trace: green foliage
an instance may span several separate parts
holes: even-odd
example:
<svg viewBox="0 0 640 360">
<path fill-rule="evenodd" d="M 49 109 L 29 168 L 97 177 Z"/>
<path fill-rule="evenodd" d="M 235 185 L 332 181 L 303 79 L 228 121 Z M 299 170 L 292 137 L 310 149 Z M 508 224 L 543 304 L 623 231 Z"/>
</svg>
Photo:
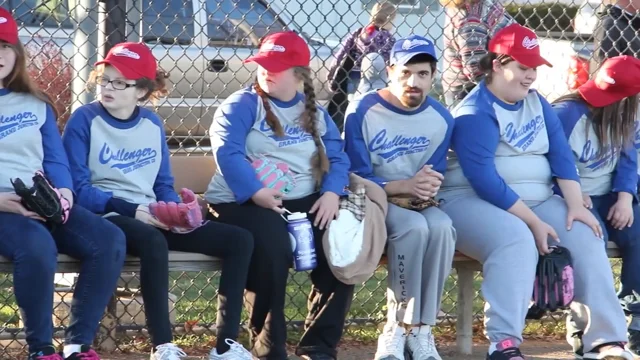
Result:
<svg viewBox="0 0 640 360">
<path fill-rule="evenodd" d="M 578 5 L 569 5 L 558 3 L 545 3 L 520 5 L 512 3 L 505 7 L 508 13 L 515 18 L 518 23 L 522 25 L 538 31 L 550 31 L 557 32 L 562 31 L 569 32 L 573 32 L 572 21 L 575 17 L 578 10 Z"/>
</svg>

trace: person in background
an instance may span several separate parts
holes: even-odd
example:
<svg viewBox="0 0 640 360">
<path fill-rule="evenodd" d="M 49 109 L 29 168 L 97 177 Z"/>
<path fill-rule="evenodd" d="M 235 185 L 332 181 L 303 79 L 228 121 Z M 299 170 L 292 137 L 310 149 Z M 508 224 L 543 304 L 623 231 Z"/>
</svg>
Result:
<svg viewBox="0 0 640 360">
<path fill-rule="evenodd" d="M 322 244 L 323 234 L 338 212 L 340 197 L 346 195 L 345 189 L 349 183 L 349 159 L 343 151 L 343 142 L 336 126 L 324 109 L 317 104 L 309 66 L 311 58 L 309 47 L 304 40 L 293 31 L 270 34 L 262 40 L 259 52 L 244 61 L 258 63 L 257 78 L 254 84 L 229 96 L 216 111 L 209 133 L 217 169 L 204 196 L 217 214 L 219 221 L 245 228 L 254 235 L 255 249 L 251 262 L 246 295 L 253 355 L 271 360 L 287 360 L 285 304 L 288 274 L 292 263 L 292 246 L 286 223 L 282 215 L 285 211 L 306 213 L 312 225 L 317 265 L 310 273 L 312 288 L 308 300 L 308 311 L 304 332 L 297 346 L 296 354 L 306 360 L 337 360 L 337 347 L 342 335 L 345 321 L 352 299 L 354 286 L 345 284 L 336 279 L 329 267 Z M 251 164 L 260 159 L 276 165 L 292 178 L 286 187 L 279 189 L 262 182 Z M 303 93 L 296 91 L 302 85 Z"/>
<path fill-rule="evenodd" d="M 368 92 L 374 90 L 378 90 L 386 87 L 388 80 L 387 65 L 382 55 L 375 53 L 369 53 L 363 57 L 361 65 L 361 71 L 362 77 L 358 85 L 354 98 L 359 97 Z"/>
<path fill-rule="evenodd" d="M 507 14 L 501 0 L 440 0 L 445 10 L 444 47 L 444 54 L 442 84 L 446 104 L 451 107 L 464 98 L 469 91 L 485 76 L 479 66 L 480 59 L 487 54 L 487 44 L 496 32 L 508 25 L 515 23 L 514 19 Z"/>
<path fill-rule="evenodd" d="M 402 197 L 425 201 L 434 200 L 446 168 L 446 156 L 454 124 L 452 115 L 436 100 L 428 96 L 436 70 L 437 58 L 433 41 L 414 35 L 397 41 L 392 50 L 389 71 L 391 76 L 389 87 L 370 92 L 351 103 L 348 109 L 345 127 L 345 149 L 350 159 L 352 172 L 380 185 L 390 197 Z M 441 360 L 435 345 L 432 327 L 436 324 L 444 284 L 450 272 L 455 248 L 456 233 L 448 216 L 435 206 L 422 209 L 412 209 L 389 203 L 386 221 L 388 236 L 388 306 L 387 323 L 378 341 L 375 360 L 404 360 L 405 347 L 413 360 Z"/>
<path fill-rule="evenodd" d="M 604 230 L 605 246 L 609 239 L 617 244 L 622 256 L 621 288 L 618 295 L 631 319 L 628 327 L 629 339 L 627 349 L 636 355 L 640 355 L 640 313 L 626 302 L 628 296 L 640 292 L 640 210 L 636 196 L 638 177 L 637 153 L 634 146 L 635 134 L 635 122 L 638 105 L 637 95 L 640 91 L 640 60 L 629 56 L 616 56 L 606 60 L 594 78 L 578 88 L 577 92 L 563 96 L 555 101 L 553 107 L 562 123 L 565 134 L 572 149 L 582 186 L 584 205 L 591 210 Z M 568 318 L 568 339 L 573 346 L 576 355 L 581 356 L 583 352 L 582 336 L 585 324 L 575 321 L 576 313 Z"/>
<path fill-rule="evenodd" d="M 574 299 L 571 305 L 577 320 L 584 323 L 584 359 L 633 359 L 633 355 L 623 347 L 627 341 L 625 317 L 616 297 L 611 266 L 603 246 L 603 231 L 597 219 L 583 204 L 582 189 L 570 146 L 565 138 L 560 120 L 549 103 L 530 87 L 536 79 L 538 66 L 551 64 L 541 56 L 537 37 L 534 31 L 514 23 L 502 29 L 489 42 L 488 53 L 479 63 L 486 76 L 452 111 L 455 121 L 447 174 L 440 190 L 441 208 L 452 220 L 457 232 L 457 250 L 483 264 L 482 294 L 485 300 L 485 327 L 490 343 L 487 360 L 521 360 L 525 358 L 520 349 L 525 320 L 532 297 L 538 256 L 551 253 L 550 246 L 561 246 L 569 250 L 573 260 Z M 557 185 L 564 198 L 553 194 L 552 184 Z"/>
<path fill-rule="evenodd" d="M 396 40 L 391 32 L 396 15 L 396 8 L 391 2 L 383 1 L 374 5 L 371 12 L 370 22 L 367 26 L 359 28 L 349 35 L 343 42 L 331 65 L 327 74 L 327 84 L 332 92 L 334 93 L 328 107 L 328 112 L 340 130 L 342 130 L 346 109 L 348 105 L 348 95 L 355 93 L 361 78 L 361 63 L 364 56 L 370 53 L 379 53 L 384 59 L 386 64 L 388 64 L 391 49 Z"/>
<path fill-rule="evenodd" d="M 27 53 L 19 39 L 16 21 L 8 10 L 0 7 L 0 165 L 2 169 L 0 180 L 0 255 L 9 258 L 13 263 L 13 291 L 25 325 L 29 360 L 99 360 L 98 354 L 91 347 L 105 308 L 116 286 L 125 257 L 125 237 L 120 229 L 76 203 L 68 160 L 58 130 L 56 109 L 50 97 L 35 86 L 27 71 Z M 59 354 L 53 344 L 54 326 L 53 322 L 54 278 L 56 273 L 58 252 L 80 260 L 81 267 L 71 303 L 69 325 L 65 330 L 63 351 Z M 36 213 L 25 208 L 11 183 L 19 178 L 30 188 L 35 172 L 41 172 L 58 191 L 64 208 L 66 223 L 49 225 Z"/>
<path fill-rule="evenodd" d="M 187 355 L 174 344 L 167 297 L 169 292 L 169 275 L 168 256 L 170 250 L 197 253 L 218 257 L 223 259 L 217 309 L 217 343 L 210 353 L 209 360 L 252 360 L 251 354 L 235 341 L 238 335 L 243 301 L 243 293 L 253 249 L 252 235 L 242 228 L 211 221 L 186 227 L 168 226 L 151 213 L 151 208 L 159 202 L 176 205 L 182 201 L 174 189 L 174 180 L 170 166 L 170 153 L 166 142 L 163 121 L 151 110 L 142 107 L 138 104 L 148 100 L 155 101 L 166 93 L 166 73 L 158 68 L 152 52 L 144 43 L 127 42 L 114 45 L 104 60 L 97 63 L 89 81 L 90 88 L 99 87 L 98 101 L 80 107 L 74 111 L 64 129 L 63 142 L 69 156 L 74 183 L 79 203 L 110 221 L 126 234 L 127 252 L 139 258 L 141 263 L 140 279 L 147 324 L 153 345 L 150 360 L 179 360 Z M 201 211 L 197 203 L 194 211 Z"/>
</svg>

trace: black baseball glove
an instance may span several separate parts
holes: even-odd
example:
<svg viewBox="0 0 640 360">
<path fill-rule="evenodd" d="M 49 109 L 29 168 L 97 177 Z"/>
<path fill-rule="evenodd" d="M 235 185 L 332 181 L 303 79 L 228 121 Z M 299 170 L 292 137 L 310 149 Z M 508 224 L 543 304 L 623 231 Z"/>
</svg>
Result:
<svg viewBox="0 0 640 360">
<path fill-rule="evenodd" d="M 23 206 L 27 209 L 36 213 L 50 224 L 57 225 L 66 223 L 70 210 L 70 204 L 48 180 L 42 172 L 36 172 L 32 179 L 33 183 L 33 187 L 27 187 L 20 178 L 12 179 L 11 182 L 17 195 L 21 197 Z"/>
<path fill-rule="evenodd" d="M 540 319 L 547 311 L 552 312 L 560 310 L 568 309 L 574 297 L 574 282 L 572 260 L 569 250 L 560 246 L 553 246 L 551 253 L 540 257 L 537 265 L 533 296 L 533 303 L 528 312 L 527 318 L 532 319 Z"/>
</svg>

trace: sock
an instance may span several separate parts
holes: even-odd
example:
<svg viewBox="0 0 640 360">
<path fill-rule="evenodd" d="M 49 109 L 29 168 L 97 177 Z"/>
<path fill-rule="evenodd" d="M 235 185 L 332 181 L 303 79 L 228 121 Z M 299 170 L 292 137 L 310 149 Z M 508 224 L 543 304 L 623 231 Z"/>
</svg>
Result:
<svg viewBox="0 0 640 360">
<path fill-rule="evenodd" d="M 215 350 L 217 354 L 217 355 L 221 355 L 225 353 L 230 350 L 230 346 L 224 340 L 224 339 L 219 338 L 217 342 Z"/>
<path fill-rule="evenodd" d="M 497 350 L 497 344 L 499 343 L 495 342 L 491 342 L 490 346 L 489 347 L 488 354 L 490 355 Z"/>
<path fill-rule="evenodd" d="M 421 326 L 420 327 L 420 333 L 428 334 L 431 333 L 431 326 L 429 325 L 423 325 Z"/>
<path fill-rule="evenodd" d="M 75 344 L 71 344 L 69 345 L 64 345 L 63 350 L 63 355 L 66 359 L 74 353 L 78 353 L 81 352 L 81 346 L 83 345 Z"/>
</svg>

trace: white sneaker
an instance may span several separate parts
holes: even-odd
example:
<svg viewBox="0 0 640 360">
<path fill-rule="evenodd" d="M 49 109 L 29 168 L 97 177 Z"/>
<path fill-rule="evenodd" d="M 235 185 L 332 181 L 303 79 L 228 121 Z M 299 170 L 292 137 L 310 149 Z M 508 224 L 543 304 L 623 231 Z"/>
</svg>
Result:
<svg viewBox="0 0 640 360">
<path fill-rule="evenodd" d="M 209 355 L 209 360 L 253 360 L 258 358 L 253 357 L 251 353 L 240 344 L 230 339 L 225 339 L 225 343 L 231 348 L 223 354 L 219 355 L 216 349 L 212 349 Z"/>
<path fill-rule="evenodd" d="M 605 359 L 628 360 L 633 360 L 634 358 L 633 354 L 621 346 L 614 346 L 598 352 L 588 352 L 584 354 L 583 359 Z"/>
<path fill-rule="evenodd" d="M 407 341 L 406 343 L 407 349 L 411 355 L 411 360 L 442 360 L 436 349 L 434 338 L 431 332 L 431 327 L 427 325 L 420 326 L 422 327 L 412 329 L 407 336 Z"/>
<path fill-rule="evenodd" d="M 406 341 L 405 329 L 398 325 L 398 323 L 386 324 L 378 340 L 377 349 L 374 360 L 405 360 L 404 355 L 404 349 Z"/>
<path fill-rule="evenodd" d="M 181 360 L 188 355 L 181 349 L 173 343 L 167 343 L 160 345 L 156 346 L 155 351 L 152 351 L 150 358 L 150 360 Z"/>
</svg>

